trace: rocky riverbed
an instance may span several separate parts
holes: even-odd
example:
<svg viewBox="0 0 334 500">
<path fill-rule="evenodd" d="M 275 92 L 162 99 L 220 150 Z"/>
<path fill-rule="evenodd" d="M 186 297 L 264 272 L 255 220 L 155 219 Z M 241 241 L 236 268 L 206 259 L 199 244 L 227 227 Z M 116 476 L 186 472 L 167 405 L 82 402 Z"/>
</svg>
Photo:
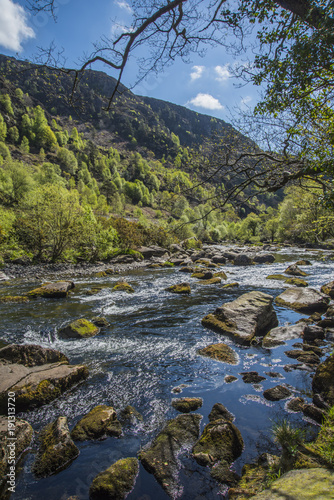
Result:
<svg viewBox="0 0 334 500">
<path fill-rule="evenodd" d="M 261 452 L 281 452 L 273 442 L 271 429 L 274 421 L 287 417 L 316 434 L 327 402 L 333 404 L 333 388 L 326 375 L 332 368 L 323 363 L 331 353 L 334 336 L 333 292 L 334 266 L 331 251 L 268 247 L 262 250 L 216 246 L 193 252 L 174 247 L 173 252 L 157 248 L 141 248 L 144 259 L 125 255 L 107 263 L 71 265 L 67 264 L 28 266 L 17 263 L 5 266 L 0 275 L 1 340 L 6 344 L 25 345 L 0 350 L 0 366 L 7 384 L 1 388 L 2 414 L 6 413 L 7 392 L 16 394 L 17 416 L 23 420 L 20 453 L 27 449 L 16 474 L 16 487 L 10 498 L 33 500 L 46 495 L 51 499 L 96 498 L 107 486 L 110 498 L 161 500 L 172 497 L 185 500 L 225 498 L 229 487 L 237 491 L 237 477 L 245 463 L 255 461 Z M 60 460 L 53 447 L 62 449 Z M 110 476 L 119 478 L 112 486 Z M 307 282 L 303 286 L 292 277 Z M 216 443 L 229 443 L 226 449 Z M 174 444 L 165 451 L 170 439 Z M 217 436 L 210 448 L 211 436 Z"/>
</svg>

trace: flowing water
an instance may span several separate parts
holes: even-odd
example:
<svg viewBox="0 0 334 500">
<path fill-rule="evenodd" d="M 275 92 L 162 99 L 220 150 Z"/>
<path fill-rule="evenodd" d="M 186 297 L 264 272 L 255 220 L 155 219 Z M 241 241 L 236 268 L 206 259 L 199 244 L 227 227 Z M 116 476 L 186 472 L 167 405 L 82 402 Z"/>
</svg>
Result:
<svg viewBox="0 0 334 500">
<path fill-rule="evenodd" d="M 134 294 L 110 292 L 110 285 L 120 279 L 114 276 L 74 278 L 76 286 L 68 299 L 40 300 L 22 304 L 1 304 L 1 338 L 7 342 L 32 343 L 60 350 L 68 356 L 71 364 L 84 363 L 89 367 L 90 375 L 86 381 L 73 388 L 57 400 L 34 411 L 19 415 L 31 422 L 36 431 L 59 416 L 67 415 L 70 429 L 85 414 L 98 404 L 113 405 L 118 412 L 130 404 L 143 414 L 144 422 L 131 427 L 124 427 L 122 436 L 118 439 L 110 437 L 105 440 L 79 443 L 80 455 L 68 468 L 49 478 L 36 480 L 30 471 L 34 456 L 34 448 L 25 456 L 17 482 L 16 492 L 10 497 L 14 500 L 34 500 L 40 498 L 51 500 L 66 500 L 71 494 L 87 500 L 89 487 L 95 475 L 120 458 L 133 456 L 157 434 L 167 420 L 176 416 L 177 412 L 171 406 L 172 397 L 198 396 L 203 398 L 203 406 L 197 411 L 203 416 L 201 428 L 208 423 L 208 415 L 214 403 L 221 402 L 235 415 L 235 422 L 243 437 L 246 449 L 233 466 L 240 473 L 242 465 L 256 458 L 260 452 L 269 451 L 272 441 L 271 428 L 274 421 L 287 416 L 286 401 L 268 402 L 261 396 L 264 390 L 280 383 L 288 384 L 295 395 L 311 400 L 311 373 L 304 371 L 285 372 L 283 366 L 292 362 L 284 353 L 295 341 L 272 350 L 255 347 L 233 346 L 239 357 L 238 365 L 232 366 L 199 356 L 196 350 L 209 344 L 222 341 L 233 345 L 232 341 L 202 327 L 200 319 L 220 305 L 252 290 L 258 290 L 277 296 L 286 286 L 280 281 L 265 279 L 268 274 L 282 273 L 289 263 L 301 258 L 310 259 L 313 265 L 307 267 L 309 285 L 319 290 L 321 285 L 334 279 L 334 263 L 325 252 L 296 250 L 289 248 L 277 252 L 275 264 L 240 267 L 230 265 L 222 266 L 228 277 L 228 282 L 240 282 L 239 288 L 225 290 L 218 285 L 205 285 L 175 268 L 126 271 L 121 276 L 136 289 Z M 183 486 L 182 500 L 225 498 L 225 492 L 210 476 L 207 468 L 199 466 L 186 451 L 180 458 L 180 481 Z M 105 316 L 111 325 L 96 337 L 83 340 L 62 340 L 57 337 L 57 329 L 75 319 Z M 147 473 L 141 466 L 135 487 L 127 498 L 131 500 L 161 500 L 169 498 L 151 474 Z M 14 281 L 9 285 L 2 285 L 3 296 L 21 294 L 41 284 L 30 281 Z M 275 306 L 280 325 L 295 322 L 305 315 Z M 180 296 L 165 291 L 167 286 L 189 280 L 192 291 L 191 296 Z M 245 384 L 238 373 L 254 369 L 267 378 L 260 384 Z M 86 293 L 94 284 L 109 285 L 91 297 Z M 225 375 L 235 375 L 239 380 L 229 384 L 224 381 Z M 173 394 L 172 389 L 183 384 L 181 394 Z M 302 414 L 291 414 L 291 418 L 301 422 Z M 306 425 L 312 429 L 315 425 L 304 418 Z M 279 378 L 272 377 L 269 372 L 279 372 Z"/>
</svg>

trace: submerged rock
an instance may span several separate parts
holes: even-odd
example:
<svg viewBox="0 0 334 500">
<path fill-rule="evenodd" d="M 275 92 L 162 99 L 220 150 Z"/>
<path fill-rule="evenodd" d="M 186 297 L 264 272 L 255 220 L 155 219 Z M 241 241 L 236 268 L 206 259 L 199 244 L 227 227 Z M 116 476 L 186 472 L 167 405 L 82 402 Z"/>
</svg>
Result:
<svg viewBox="0 0 334 500">
<path fill-rule="evenodd" d="M 25 303 L 29 301 L 29 298 L 26 296 L 2 296 L 4 297 L 0 297 L 0 302 L 3 303 Z"/>
<path fill-rule="evenodd" d="M 92 337 L 98 334 L 100 330 L 100 328 L 90 321 L 86 319 L 82 318 L 72 322 L 65 327 L 60 329 L 58 332 L 59 337 L 64 338 L 70 338 L 79 339 Z"/>
<path fill-rule="evenodd" d="M 277 386 L 271 388 L 264 391 L 263 394 L 264 398 L 270 401 L 276 401 L 288 398 L 291 394 L 291 391 L 285 387 L 281 385 L 277 385 Z"/>
<path fill-rule="evenodd" d="M 293 470 L 284 474 L 277 480 L 272 483 L 269 488 L 253 496 L 251 500 L 280 500 L 284 499 L 295 500 L 311 500 L 330 499 L 332 495 L 334 479 L 334 472 L 323 468 L 314 468 Z"/>
<path fill-rule="evenodd" d="M 33 430 L 30 424 L 24 420 L 15 418 L 15 422 L 7 417 L 1 415 L 0 420 L 0 491 L 7 481 L 8 477 L 6 475 L 11 472 L 13 466 L 18 460 L 20 456 L 29 445 L 32 439 L 33 434 Z M 14 463 L 10 462 L 14 457 Z"/>
<path fill-rule="evenodd" d="M 300 324 L 292 325 L 277 327 L 269 331 L 269 333 L 264 337 L 262 342 L 262 346 L 266 348 L 272 348 L 281 345 L 285 344 L 286 341 L 301 337 L 305 327 L 305 325 L 301 323 Z"/>
<path fill-rule="evenodd" d="M 203 318 L 202 325 L 223 334 L 231 335 L 237 343 L 249 345 L 255 336 L 263 336 L 272 328 L 278 325 L 277 317 L 272 305 L 273 297 L 267 294 L 260 292 L 254 291 L 242 295 L 232 302 L 225 303 L 222 307 L 217 308 L 214 314 L 210 314 Z"/>
<path fill-rule="evenodd" d="M 138 423 L 143 421 L 143 417 L 140 412 L 137 411 L 133 406 L 129 405 L 128 405 L 121 411 L 120 416 L 120 420 L 125 423 L 127 424 L 134 425 Z"/>
<path fill-rule="evenodd" d="M 312 262 L 308 260 L 300 260 L 296 262 L 295 265 L 300 266 L 308 266 L 312 265 Z"/>
<path fill-rule="evenodd" d="M 165 290 L 172 293 L 181 294 L 189 294 L 191 293 L 191 289 L 189 283 L 183 283 L 179 284 L 176 284 L 169 287 Z"/>
<path fill-rule="evenodd" d="M 212 344 L 204 348 L 197 350 L 198 354 L 223 362 L 234 365 L 238 363 L 238 359 L 237 355 L 229 345 L 222 343 L 217 344 Z"/>
<path fill-rule="evenodd" d="M 92 323 L 98 327 L 101 328 L 106 328 L 111 325 L 110 324 L 105 317 L 93 317 L 92 319 Z"/>
<path fill-rule="evenodd" d="M 139 471 L 139 463 L 137 459 L 133 457 L 122 459 L 116 462 L 107 469 L 96 476 L 91 485 L 89 491 L 89 496 L 91 500 L 123 500 L 133 488 Z"/>
<path fill-rule="evenodd" d="M 66 417 L 58 417 L 56 421 L 47 425 L 41 432 L 39 439 L 40 443 L 40 447 L 35 461 L 33 465 L 33 472 L 38 477 L 46 477 L 62 470 L 70 464 L 79 454 L 79 450 L 71 439 Z"/>
<path fill-rule="evenodd" d="M 323 311 L 327 309 L 328 303 L 330 299 L 316 290 L 312 288 L 301 288 L 298 287 L 294 288 L 289 288 L 286 290 L 275 299 L 276 304 L 282 306 L 297 310 L 298 311 L 307 313 L 311 313 L 315 311 Z"/>
<path fill-rule="evenodd" d="M 182 398 L 174 399 L 172 401 L 172 406 L 178 411 L 182 413 L 189 413 L 196 410 L 202 406 L 203 402 L 202 398 L 192 397 L 186 397 Z"/>
<path fill-rule="evenodd" d="M 312 389 L 314 393 L 319 394 L 329 405 L 334 405 L 334 356 L 332 355 L 319 365 L 313 378 L 312 383 Z"/>
<path fill-rule="evenodd" d="M 38 298 L 36 297 L 51 298 L 62 298 L 67 297 L 69 291 L 74 288 L 75 284 L 71 281 L 61 281 L 53 283 L 48 283 L 27 293 L 27 297 L 33 297 Z"/>
<path fill-rule="evenodd" d="M 202 417 L 198 414 L 188 414 L 186 415 L 180 415 L 168 422 L 163 429 L 153 441 L 149 448 L 141 451 L 139 457 L 143 465 L 148 472 L 152 473 L 163 488 L 171 497 L 175 497 L 180 488 L 178 484 L 178 455 L 185 446 L 190 445 L 199 437 L 199 425 Z"/>
<path fill-rule="evenodd" d="M 79 441 L 100 439 L 106 436 L 115 436 L 117 437 L 121 435 L 122 431 L 121 425 L 117 418 L 116 412 L 113 407 L 105 405 L 99 405 L 94 408 L 77 423 L 71 433 L 72 439 Z"/>
<path fill-rule="evenodd" d="M 240 456 L 243 450 L 244 444 L 240 431 L 237 428 L 232 422 L 223 419 L 219 419 L 209 423 L 204 429 L 200 438 L 194 446 L 192 451 L 194 457 L 199 464 L 204 466 L 208 465 L 211 466 L 220 461 L 224 461 L 230 464 Z"/>
</svg>

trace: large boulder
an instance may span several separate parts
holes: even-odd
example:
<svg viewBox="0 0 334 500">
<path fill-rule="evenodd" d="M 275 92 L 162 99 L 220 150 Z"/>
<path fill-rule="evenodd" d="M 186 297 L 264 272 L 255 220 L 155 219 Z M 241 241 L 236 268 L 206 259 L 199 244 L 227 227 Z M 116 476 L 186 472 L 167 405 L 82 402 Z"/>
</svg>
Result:
<svg viewBox="0 0 334 500">
<path fill-rule="evenodd" d="M 41 432 L 39 439 L 40 443 L 40 447 L 33 466 L 33 472 L 38 477 L 46 477 L 60 471 L 69 466 L 72 461 L 79 455 L 79 450 L 71 439 L 66 417 L 61 416 L 54 422 L 47 425 Z"/>
<path fill-rule="evenodd" d="M 91 485 L 89 491 L 89 498 L 92 500 L 123 500 L 133 488 L 139 471 L 139 463 L 137 459 L 133 457 L 122 459 L 116 462 L 107 469 L 96 476 Z"/>
<path fill-rule="evenodd" d="M 98 334 L 100 330 L 100 328 L 90 321 L 81 317 L 80 319 L 74 321 L 65 327 L 61 328 L 58 332 L 59 337 L 63 338 L 67 338 L 80 339 L 92 337 Z"/>
<path fill-rule="evenodd" d="M 223 461 L 231 464 L 234 460 L 240 456 L 243 450 L 244 444 L 240 431 L 237 428 L 230 420 L 220 419 L 211 422 L 205 427 L 200 438 L 194 446 L 192 451 L 194 457 L 199 464 L 212 466 L 219 461 Z"/>
<path fill-rule="evenodd" d="M 334 281 L 332 281 L 326 284 L 321 287 L 321 292 L 325 294 L 330 296 L 333 300 L 334 298 Z"/>
<path fill-rule="evenodd" d="M 178 456 L 180 452 L 185 446 L 193 444 L 199 436 L 199 425 L 202 417 L 198 414 L 183 414 L 167 422 L 164 428 L 153 441 L 149 448 L 141 451 L 139 457 L 146 470 L 154 475 L 156 479 L 167 493 L 174 499 L 180 491 L 180 487 L 178 484 Z"/>
<path fill-rule="evenodd" d="M 121 425 L 117 418 L 116 412 L 113 407 L 105 405 L 99 405 L 94 408 L 77 423 L 71 433 L 71 436 L 73 440 L 81 441 L 88 440 L 100 439 L 105 436 L 115 436 L 117 437 L 121 435 L 122 431 Z"/>
<path fill-rule="evenodd" d="M 218 343 L 216 344 L 212 344 L 205 347 L 197 351 L 200 355 L 214 359 L 228 364 L 235 365 L 238 363 L 238 356 L 232 348 L 226 344 L 222 343 Z"/>
<path fill-rule="evenodd" d="M 11 344 L 0 349 L 0 362 L 7 361 L 5 362 L 22 364 L 27 367 L 40 366 L 49 363 L 65 362 L 67 364 L 70 362 L 64 354 L 59 351 L 47 348 L 44 348 L 38 345 L 30 344 L 21 345 L 17 344 Z"/>
<path fill-rule="evenodd" d="M 286 341 L 301 337 L 305 327 L 305 325 L 301 323 L 297 324 L 277 327 L 271 330 L 267 333 L 263 339 L 262 346 L 266 348 L 271 348 L 279 346 L 285 344 Z"/>
<path fill-rule="evenodd" d="M 275 299 L 275 303 L 278 305 L 290 308 L 302 312 L 308 313 L 324 311 L 327 309 L 330 298 L 312 288 L 307 288 L 293 287 L 286 290 Z"/>
<path fill-rule="evenodd" d="M 27 296 L 37 298 L 37 297 L 50 298 L 62 298 L 67 297 L 69 291 L 74 288 L 75 284 L 71 281 L 60 281 L 58 282 L 45 284 L 40 287 L 33 290 L 27 293 Z"/>
<path fill-rule="evenodd" d="M 264 254 L 259 254 L 254 256 L 253 259 L 254 262 L 259 264 L 266 263 L 273 263 L 275 260 L 275 256 L 272 254 L 266 253 Z"/>
<path fill-rule="evenodd" d="M 239 266 L 246 266 L 251 265 L 253 264 L 253 260 L 249 255 L 245 254 L 239 254 L 234 258 L 233 263 L 234 265 Z"/>
<path fill-rule="evenodd" d="M 153 246 L 147 247 L 143 246 L 137 249 L 144 257 L 144 259 L 149 259 L 152 257 L 161 257 L 168 253 L 166 249 L 156 245 L 151 245 Z"/>
<path fill-rule="evenodd" d="M 269 488 L 253 496 L 251 500 L 328 500 L 333 497 L 334 471 L 318 467 L 320 468 L 314 468 L 293 470 L 284 474 L 272 483 Z"/>
<path fill-rule="evenodd" d="M 1 416 L 0 419 L 0 492 L 5 483 L 8 491 L 15 491 L 15 474 L 16 464 L 20 456 L 29 445 L 31 441 L 33 433 L 33 430 L 29 423 L 23 420 L 17 418 L 9 412 L 9 417 Z"/>
<path fill-rule="evenodd" d="M 88 374 L 88 370 L 86 366 L 82 365 L 69 365 L 66 357 L 57 351 L 52 354 L 49 349 L 37 348 L 37 346 L 24 346 L 26 350 L 17 348 L 17 351 L 13 345 L 4 347 L 4 356 L 6 356 L 0 364 L 0 413 L 7 413 L 7 392 L 15 392 L 15 403 L 17 412 L 30 410 L 50 402 L 61 395 L 65 391 L 75 384 L 87 378 Z M 60 360 L 52 363 L 48 362 L 41 364 L 43 360 L 43 355 L 46 361 L 59 358 Z M 12 358 L 17 362 L 10 363 L 10 353 L 14 353 L 16 357 Z M 34 353 L 34 359 L 30 354 Z"/>
<path fill-rule="evenodd" d="M 291 265 L 284 271 L 284 272 L 289 275 L 296 276 L 307 276 L 307 273 L 303 271 L 295 264 Z"/>
<path fill-rule="evenodd" d="M 313 378 L 312 383 L 312 388 L 314 393 L 319 394 L 329 405 L 334 405 L 334 355 L 331 355 L 323 362 L 319 365 Z"/>
<path fill-rule="evenodd" d="M 237 343 L 249 345 L 254 337 L 259 336 L 263 336 L 271 329 L 278 325 L 277 317 L 272 305 L 273 297 L 267 294 L 260 292 L 254 291 L 242 295 L 235 300 L 224 304 L 216 310 L 214 314 L 210 314 L 203 318 L 202 325 L 223 334 L 231 335 Z"/>
</svg>

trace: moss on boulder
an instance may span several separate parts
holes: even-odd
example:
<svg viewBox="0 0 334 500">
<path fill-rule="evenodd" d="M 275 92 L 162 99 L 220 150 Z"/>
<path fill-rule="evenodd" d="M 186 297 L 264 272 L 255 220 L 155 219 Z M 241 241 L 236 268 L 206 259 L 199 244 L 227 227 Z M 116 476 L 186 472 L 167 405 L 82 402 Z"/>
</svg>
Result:
<svg viewBox="0 0 334 500">
<path fill-rule="evenodd" d="M 262 344 L 263 348 L 273 348 L 285 344 L 286 341 L 301 337 L 302 336 L 305 325 L 301 323 L 294 325 L 283 326 L 277 327 L 271 330 L 267 333 L 263 339 Z"/>
<path fill-rule="evenodd" d="M 128 405 L 121 411 L 120 416 L 120 420 L 125 423 L 133 425 L 139 422 L 143 422 L 143 417 L 140 412 L 130 405 Z"/>
<path fill-rule="evenodd" d="M 212 278 L 207 280 L 203 280 L 202 283 L 203 285 L 220 284 L 221 282 L 221 278 L 219 277 L 214 277 Z"/>
<path fill-rule="evenodd" d="M 235 425 L 231 422 L 223 419 L 219 419 L 209 423 L 204 429 L 200 438 L 194 446 L 192 452 L 195 459 L 201 465 L 207 465 L 211 466 L 215 463 L 223 460 L 231 464 L 234 460 L 240 456 L 243 450 L 244 444 L 241 434 Z"/>
<path fill-rule="evenodd" d="M 224 405 L 220 403 L 215 403 L 217 404 L 214 404 L 210 413 L 208 416 L 210 422 L 221 419 L 233 422 L 234 418 L 233 414 L 228 411 Z"/>
<path fill-rule="evenodd" d="M 225 272 L 221 271 L 219 272 L 217 272 L 213 274 L 214 279 L 215 278 L 218 277 L 224 280 L 228 279 L 227 278 L 227 276 Z"/>
<path fill-rule="evenodd" d="M 334 405 L 334 355 L 331 355 L 323 362 L 319 365 L 313 378 L 312 383 L 312 389 L 314 393 L 319 394 L 323 397 L 325 401 L 329 403 L 330 405 Z"/>
<path fill-rule="evenodd" d="M 271 274 L 273 275 L 269 275 L 265 278 L 268 279 L 284 281 L 287 279 L 285 275 L 281 274 Z"/>
<path fill-rule="evenodd" d="M 194 397 L 186 397 L 182 398 L 172 399 L 172 406 L 178 411 L 182 413 L 189 413 L 196 410 L 202 406 L 203 402 L 202 398 Z"/>
<path fill-rule="evenodd" d="M 3 303 L 25 303 L 29 301 L 29 298 L 26 296 L 4 296 L 0 298 L 0 302 Z"/>
<path fill-rule="evenodd" d="M 129 293 L 134 293 L 135 291 L 131 285 L 124 281 L 120 281 L 116 283 L 116 284 L 112 289 L 112 291 L 123 291 Z"/>
<path fill-rule="evenodd" d="M 330 296 L 333 300 L 334 298 L 334 281 L 332 281 L 326 284 L 321 287 L 321 292 L 325 294 Z"/>
<path fill-rule="evenodd" d="M 181 294 L 189 294 L 191 293 L 191 289 L 189 283 L 185 283 L 176 284 L 166 288 L 166 291 L 168 291 L 172 293 Z"/>
<path fill-rule="evenodd" d="M 117 437 L 121 435 L 122 431 L 121 425 L 117 418 L 116 412 L 113 407 L 105 405 L 99 405 L 94 408 L 77 423 L 71 433 L 72 439 L 78 441 L 100 439 L 106 436 L 115 436 Z"/>
<path fill-rule="evenodd" d="M 139 471 L 139 463 L 137 458 L 132 457 L 128 458 L 122 459 L 116 462 L 107 469 L 96 476 L 91 485 L 89 491 L 89 496 L 91 500 L 123 500 L 133 488 Z"/>
<path fill-rule="evenodd" d="M 191 277 L 203 280 L 208 280 L 213 278 L 213 274 L 211 271 L 199 272 L 199 271 L 192 274 L 191 273 Z"/>
<path fill-rule="evenodd" d="M 58 333 L 61 338 L 68 338 L 79 339 L 92 337 L 98 334 L 100 330 L 100 328 L 90 321 L 84 318 L 79 319 L 74 321 L 65 327 L 60 329 Z"/>
<path fill-rule="evenodd" d="M 33 472 L 38 477 L 46 477 L 56 473 L 65 468 L 79 455 L 79 451 L 71 439 L 66 417 L 58 417 L 56 421 L 47 425 L 42 431 L 39 438 L 40 446 L 36 459 L 33 465 Z"/>
<path fill-rule="evenodd" d="M 285 283 L 291 285 L 299 287 L 307 287 L 308 285 L 308 283 L 306 281 L 299 278 L 287 278 L 285 281 Z"/>
<path fill-rule="evenodd" d="M 303 271 L 295 264 L 289 266 L 288 267 L 284 272 L 287 274 L 295 276 L 307 276 L 307 273 Z"/>
<path fill-rule="evenodd" d="M 27 367 L 40 366 L 49 363 L 63 362 L 68 364 L 69 360 L 65 355 L 59 351 L 52 349 L 46 348 L 33 344 L 26 344 L 22 345 L 16 344 L 10 344 L 0 349 L 0 360 L 4 360 L 11 363 L 21 364 Z"/>
<path fill-rule="evenodd" d="M 59 282 L 45 284 L 40 287 L 33 290 L 27 293 L 28 297 L 36 298 L 40 297 L 45 298 L 62 298 L 67 297 L 69 291 L 75 287 L 74 283 L 71 281 L 57 281 Z"/>
<path fill-rule="evenodd" d="M 330 298 L 325 296 L 316 290 L 312 288 L 304 288 L 294 287 L 286 289 L 283 293 L 276 297 L 275 302 L 278 305 L 289 308 L 294 309 L 301 312 L 310 313 L 317 311 L 324 311 L 327 309 Z"/>
<path fill-rule="evenodd" d="M 236 353 L 231 347 L 224 343 L 218 343 L 216 344 L 212 344 L 208 346 L 197 351 L 200 355 L 214 359 L 228 364 L 235 365 L 238 363 L 238 358 Z"/>
<path fill-rule="evenodd" d="M 237 288 L 239 287 L 239 283 L 237 282 L 231 282 L 233 283 L 229 283 L 222 286 L 222 288 L 228 289 L 229 288 Z"/>
</svg>

